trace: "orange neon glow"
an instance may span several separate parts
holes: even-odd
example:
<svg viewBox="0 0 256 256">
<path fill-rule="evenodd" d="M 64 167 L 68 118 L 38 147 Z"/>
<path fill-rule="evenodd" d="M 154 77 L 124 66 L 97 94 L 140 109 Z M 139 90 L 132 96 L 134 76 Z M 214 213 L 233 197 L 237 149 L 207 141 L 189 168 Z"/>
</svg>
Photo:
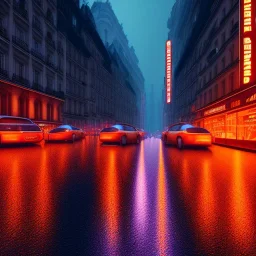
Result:
<svg viewBox="0 0 256 256">
<path fill-rule="evenodd" d="M 231 196 L 230 215 L 229 213 L 230 219 L 230 226 L 233 234 L 232 239 L 237 246 L 237 250 L 244 248 L 249 248 L 254 244 L 255 240 L 252 227 L 254 226 L 253 220 L 255 219 L 255 215 L 253 217 L 250 198 L 248 196 L 246 183 L 242 168 L 243 160 L 241 156 L 241 152 L 235 151 L 233 159 L 233 170 L 231 180 L 231 190 L 230 192 Z M 238 255 L 243 253 L 238 251 Z"/>
<path fill-rule="evenodd" d="M 200 227 L 198 231 L 199 238 L 206 247 L 210 248 L 214 246 L 214 240 L 213 238 L 216 231 L 216 225 L 217 221 L 216 214 L 216 204 L 215 206 L 216 195 L 214 195 L 213 182 L 212 171 L 211 173 L 212 168 L 210 165 L 209 157 L 203 160 L 203 165 L 201 171 L 201 177 L 198 181 L 199 186 L 199 190 L 197 202 L 198 203 L 197 212 L 197 226 Z"/>
<path fill-rule="evenodd" d="M 252 78 L 252 57 L 253 45 L 252 47 L 253 41 L 252 36 L 253 26 L 252 22 L 253 18 L 252 9 L 252 1 L 250 0 L 243 0 L 242 3 L 242 23 L 241 21 L 243 31 L 242 40 L 242 68 L 242 72 L 243 84 L 248 84 L 251 82 Z"/>
<path fill-rule="evenodd" d="M 106 227 L 108 236 L 107 236 L 109 248 L 111 252 L 116 249 L 118 245 L 118 241 L 119 225 L 119 195 L 118 180 L 117 173 L 118 171 L 116 167 L 116 160 L 117 148 L 109 148 L 105 158 L 106 162 L 106 169 L 104 173 L 105 175 L 103 188 L 104 186 L 105 190 L 103 194 L 103 198 L 102 202 L 106 220 Z"/>
<path fill-rule="evenodd" d="M 157 224 L 158 222 L 157 229 L 158 241 L 159 255 L 168 255 L 168 228 L 167 203 L 168 199 L 167 194 L 166 180 L 164 162 L 163 151 L 162 149 L 163 145 L 160 141 L 159 144 L 159 161 L 158 174 L 157 195 Z"/>
<path fill-rule="evenodd" d="M 170 103 L 171 101 L 171 96 L 172 78 L 172 44 L 170 40 L 167 40 L 166 43 L 166 99 L 167 103 Z"/>
<path fill-rule="evenodd" d="M 9 234 L 12 238 L 16 238 L 19 232 L 21 227 L 20 226 L 23 220 L 22 219 L 22 215 L 24 210 L 22 206 L 22 179 L 20 171 L 19 160 L 15 158 L 11 157 L 9 157 L 10 171 L 10 182 L 6 183 L 8 184 L 6 191 L 7 198 L 6 199 L 6 206 L 3 208 L 6 209 L 6 214 L 4 215 L 6 219 L 5 227 L 7 230 L 6 234 L 7 234 L 11 231 L 11 234 Z"/>
<path fill-rule="evenodd" d="M 40 167 L 35 194 L 34 202 L 35 202 L 34 208 L 35 228 L 37 230 L 36 234 L 40 236 L 43 242 L 47 239 L 49 239 L 49 234 L 51 234 L 50 230 L 52 226 L 53 220 L 52 221 L 53 213 L 53 199 L 52 186 L 51 179 L 49 173 L 50 167 L 49 156 L 46 151 L 46 149 L 42 149 L 40 163 Z"/>
<path fill-rule="evenodd" d="M 251 38 L 247 37 L 245 37 L 244 40 L 244 62 L 243 67 L 244 73 L 243 71 L 244 79 L 244 84 L 246 84 L 250 82 L 251 81 L 252 71 L 252 64 L 251 60 L 252 56 L 252 43 Z"/>
</svg>

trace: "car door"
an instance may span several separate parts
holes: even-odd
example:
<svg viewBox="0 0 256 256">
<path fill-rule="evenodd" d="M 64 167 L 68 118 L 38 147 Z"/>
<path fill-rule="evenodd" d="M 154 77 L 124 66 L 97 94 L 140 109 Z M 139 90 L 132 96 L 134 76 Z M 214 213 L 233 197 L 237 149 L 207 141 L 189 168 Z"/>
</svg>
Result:
<svg viewBox="0 0 256 256">
<path fill-rule="evenodd" d="M 169 128 L 168 135 L 168 142 L 172 144 L 176 144 L 176 139 L 177 135 L 180 131 L 178 130 L 180 130 L 180 126 L 182 125 L 179 124 L 177 125 L 172 126 Z"/>
</svg>

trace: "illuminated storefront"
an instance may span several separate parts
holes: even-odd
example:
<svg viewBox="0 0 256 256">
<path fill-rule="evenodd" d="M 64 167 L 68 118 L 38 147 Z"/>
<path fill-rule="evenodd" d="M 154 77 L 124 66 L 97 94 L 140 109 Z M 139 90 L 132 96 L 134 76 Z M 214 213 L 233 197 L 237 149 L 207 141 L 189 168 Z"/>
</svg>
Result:
<svg viewBox="0 0 256 256">
<path fill-rule="evenodd" d="M 229 140 L 234 140 L 243 142 L 246 147 L 246 142 L 250 141 L 251 146 L 255 141 L 255 150 L 256 148 L 256 85 L 251 87 L 243 90 L 221 101 L 217 102 L 197 111 L 196 115 L 195 124 L 199 126 L 203 127 L 209 130 L 212 134 L 214 138 L 217 143 L 229 144 Z"/>
<path fill-rule="evenodd" d="M 0 115 L 8 115 L 24 117 L 28 118 L 32 120 L 40 126 L 42 130 L 46 132 L 62 123 L 62 106 L 65 100 L 41 92 L 12 83 L 6 81 L 0 80 Z"/>
</svg>

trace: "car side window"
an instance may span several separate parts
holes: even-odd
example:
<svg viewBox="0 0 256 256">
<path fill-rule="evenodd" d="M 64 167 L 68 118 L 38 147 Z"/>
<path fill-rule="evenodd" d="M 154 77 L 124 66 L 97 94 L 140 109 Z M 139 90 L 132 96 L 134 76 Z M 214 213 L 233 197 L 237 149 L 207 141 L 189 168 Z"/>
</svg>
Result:
<svg viewBox="0 0 256 256">
<path fill-rule="evenodd" d="M 170 126 L 169 131 L 178 131 L 180 127 L 180 125 L 175 125 L 171 127 Z"/>
</svg>

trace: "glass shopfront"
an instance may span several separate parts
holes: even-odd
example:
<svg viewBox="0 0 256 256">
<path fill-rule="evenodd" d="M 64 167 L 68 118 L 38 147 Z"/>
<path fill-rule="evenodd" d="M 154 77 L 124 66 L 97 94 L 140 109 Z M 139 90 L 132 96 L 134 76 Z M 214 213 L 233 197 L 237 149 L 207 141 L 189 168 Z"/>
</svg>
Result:
<svg viewBox="0 0 256 256">
<path fill-rule="evenodd" d="M 248 140 L 256 140 L 256 107 L 251 109 L 245 110 L 234 113 L 229 114 L 225 114 L 214 117 L 204 119 L 204 128 L 210 131 L 215 138 L 225 138 L 229 139 Z"/>
<path fill-rule="evenodd" d="M 222 115 L 217 117 L 206 119 L 205 119 L 204 123 L 204 127 L 211 132 L 214 137 L 219 138 L 225 138 L 225 115 Z"/>
<path fill-rule="evenodd" d="M 256 140 L 256 108 L 252 108 L 254 109 L 244 110 L 246 111 L 241 111 L 237 113 L 238 117 L 238 123 L 237 127 L 238 133 L 238 139 L 243 140 Z"/>
</svg>

